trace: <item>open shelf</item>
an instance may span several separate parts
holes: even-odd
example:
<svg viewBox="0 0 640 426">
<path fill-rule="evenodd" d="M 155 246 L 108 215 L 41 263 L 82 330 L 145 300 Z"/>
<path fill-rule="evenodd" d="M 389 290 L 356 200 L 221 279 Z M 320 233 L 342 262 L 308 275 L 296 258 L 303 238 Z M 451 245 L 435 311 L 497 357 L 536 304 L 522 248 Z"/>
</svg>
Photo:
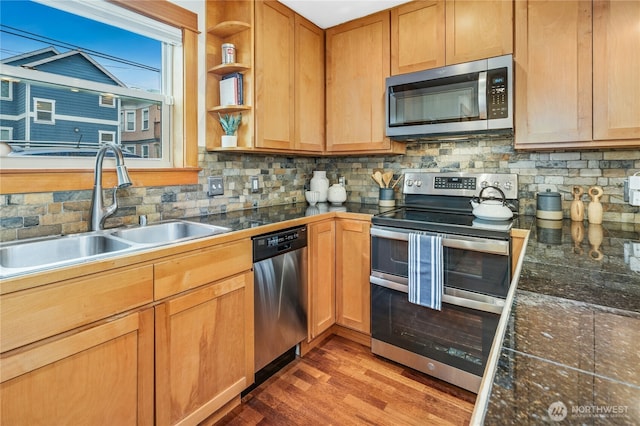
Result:
<svg viewBox="0 0 640 426">
<path fill-rule="evenodd" d="M 217 106 L 213 107 L 208 110 L 209 112 L 218 113 L 233 113 L 246 111 L 251 110 L 251 106 L 245 105 L 223 105 L 221 106 Z"/>
<path fill-rule="evenodd" d="M 207 30 L 208 33 L 218 37 L 225 38 L 249 29 L 251 28 L 251 25 L 248 23 L 240 21 L 226 21 L 218 23 Z"/>
<path fill-rule="evenodd" d="M 235 72 L 244 72 L 250 69 L 249 65 L 238 63 L 231 63 L 227 64 L 220 64 L 212 67 L 207 71 L 220 76 L 228 74 Z"/>
</svg>

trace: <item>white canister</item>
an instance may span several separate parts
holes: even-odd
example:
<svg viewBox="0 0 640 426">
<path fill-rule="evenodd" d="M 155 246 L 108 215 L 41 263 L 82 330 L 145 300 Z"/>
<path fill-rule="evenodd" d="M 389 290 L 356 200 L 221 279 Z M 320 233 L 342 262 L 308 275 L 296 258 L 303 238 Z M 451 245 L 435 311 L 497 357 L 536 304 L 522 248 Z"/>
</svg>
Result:
<svg viewBox="0 0 640 426">
<path fill-rule="evenodd" d="M 333 184 L 328 190 L 328 194 L 327 198 L 330 203 L 335 206 L 339 206 L 346 201 L 347 196 L 346 193 L 346 189 L 342 185 L 338 184 Z"/>
<path fill-rule="evenodd" d="M 310 181 L 310 191 L 319 191 L 319 195 L 318 202 L 322 203 L 327 201 L 329 185 L 329 181 L 326 176 L 326 171 L 314 171 L 312 179 Z"/>
</svg>

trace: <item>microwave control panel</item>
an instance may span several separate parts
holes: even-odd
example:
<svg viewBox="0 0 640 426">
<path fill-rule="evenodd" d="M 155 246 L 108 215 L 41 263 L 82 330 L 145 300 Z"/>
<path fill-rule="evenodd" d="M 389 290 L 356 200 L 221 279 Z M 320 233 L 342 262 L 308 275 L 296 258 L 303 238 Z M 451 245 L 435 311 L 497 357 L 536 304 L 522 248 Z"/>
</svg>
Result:
<svg viewBox="0 0 640 426">
<path fill-rule="evenodd" d="M 501 68 L 499 69 L 489 70 L 487 73 L 487 114 L 489 119 L 508 118 L 508 98 L 507 93 L 509 89 L 508 85 L 507 72 L 507 68 Z"/>
</svg>

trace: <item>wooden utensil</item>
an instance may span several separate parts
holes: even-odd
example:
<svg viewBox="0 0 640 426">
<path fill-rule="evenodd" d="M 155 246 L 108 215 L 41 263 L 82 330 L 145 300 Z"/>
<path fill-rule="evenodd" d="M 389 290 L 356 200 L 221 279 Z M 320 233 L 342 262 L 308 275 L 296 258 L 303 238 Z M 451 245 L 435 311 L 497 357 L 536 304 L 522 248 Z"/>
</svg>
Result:
<svg viewBox="0 0 640 426">
<path fill-rule="evenodd" d="M 393 172 L 389 171 L 382 174 L 382 178 L 384 185 L 385 188 L 389 188 L 389 185 L 391 181 L 393 176 Z"/>
<path fill-rule="evenodd" d="M 396 186 L 404 176 L 404 174 L 400 175 L 399 177 L 394 183 L 391 187 L 391 188 L 395 188 Z"/>
<path fill-rule="evenodd" d="M 373 180 L 378 184 L 380 188 L 381 188 L 385 187 L 383 186 L 384 184 L 382 180 L 382 174 L 378 171 L 377 171 L 372 174 L 372 175 Z"/>
</svg>

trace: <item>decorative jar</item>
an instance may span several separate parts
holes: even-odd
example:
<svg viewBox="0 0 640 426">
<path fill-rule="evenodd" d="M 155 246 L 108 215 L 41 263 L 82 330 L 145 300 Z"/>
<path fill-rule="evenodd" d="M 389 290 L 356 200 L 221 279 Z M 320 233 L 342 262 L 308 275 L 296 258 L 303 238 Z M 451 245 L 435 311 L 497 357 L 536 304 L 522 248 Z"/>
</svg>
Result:
<svg viewBox="0 0 640 426">
<path fill-rule="evenodd" d="M 326 171 L 314 171 L 313 176 L 310 181 L 310 190 L 319 192 L 318 202 L 322 203 L 327 201 L 328 192 L 329 186 L 329 181 L 326 176 Z"/>
<path fill-rule="evenodd" d="M 342 185 L 338 184 L 333 184 L 328 190 L 328 194 L 327 198 L 330 203 L 335 206 L 339 206 L 346 201 L 347 196 L 346 193 L 346 189 Z"/>
</svg>

